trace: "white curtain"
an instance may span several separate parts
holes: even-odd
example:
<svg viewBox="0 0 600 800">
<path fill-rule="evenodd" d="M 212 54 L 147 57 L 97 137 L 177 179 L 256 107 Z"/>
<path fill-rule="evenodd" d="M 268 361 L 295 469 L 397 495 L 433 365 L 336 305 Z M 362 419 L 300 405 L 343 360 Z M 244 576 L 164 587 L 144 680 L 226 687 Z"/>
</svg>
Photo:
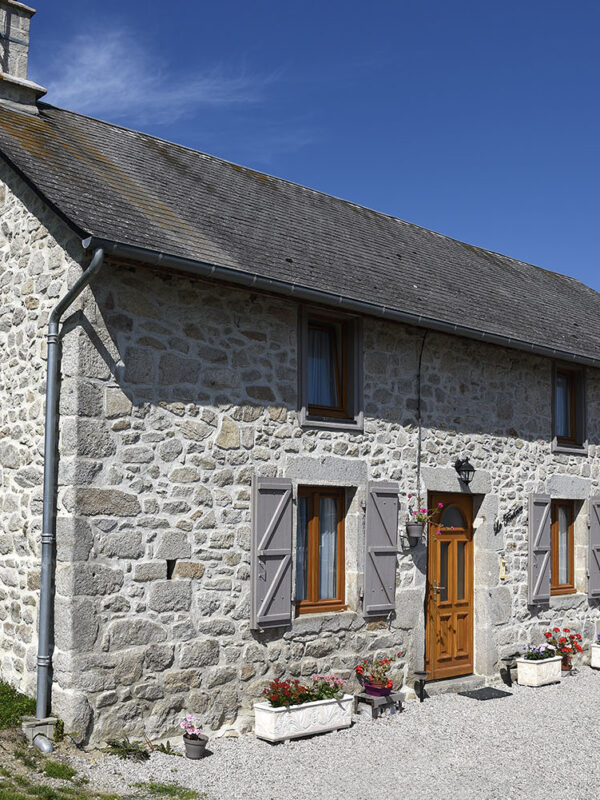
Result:
<svg viewBox="0 0 600 800">
<path fill-rule="evenodd" d="M 297 528 L 296 563 L 296 600 L 299 601 L 305 600 L 307 596 L 307 557 L 308 535 L 308 498 L 302 497 L 298 499 Z"/>
<path fill-rule="evenodd" d="M 336 395 L 334 367 L 332 356 L 332 335 L 330 330 L 309 327 L 308 334 L 308 401 L 310 405 L 316 405 L 333 407 L 337 406 Z"/>
<path fill-rule="evenodd" d="M 320 501 L 320 530 L 319 553 L 319 599 L 331 599 L 337 596 L 337 520 L 338 516 L 337 509 L 337 499 L 329 497 L 322 497 Z"/>
<path fill-rule="evenodd" d="M 570 432 L 570 409 L 569 382 L 567 378 L 562 376 L 557 376 L 556 381 L 556 406 L 555 410 L 556 426 L 556 436 L 569 436 Z"/>
<path fill-rule="evenodd" d="M 563 585 L 569 583 L 569 558 L 568 537 L 569 517 L 567 509 L 561 505 L 559 508 L 559 554 L 558 577 L 559 584 Z"/>
</svg>

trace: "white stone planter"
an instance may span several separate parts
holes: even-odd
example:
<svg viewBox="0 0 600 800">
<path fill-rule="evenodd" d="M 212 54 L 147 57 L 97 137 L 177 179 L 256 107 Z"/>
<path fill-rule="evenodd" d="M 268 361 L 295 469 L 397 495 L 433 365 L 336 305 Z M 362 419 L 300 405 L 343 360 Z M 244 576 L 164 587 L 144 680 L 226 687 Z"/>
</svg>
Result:
<svg viewBox="0 0 600 800">
<path fill-rule="evenodd" d="M 532 660 L 521 658 L 516 658 L 517 668 L 517 682 L 521 685 L 536 687 L 561 681 L 561 670 L 562 656 L 556 656 L 552 658 L 537 660 Z"/>
<path fill-rule="evenodd" d="M 255 733 L 258 738 L 265 739 L 272 742 L 284 741 L 294 738 L 345 728 L 351 726 L 352 709 L 354 699 L 353 695 L 344 694 L 341 699 L 331 699 L 316 701 L 294 706 L 273 708 L 268 702 L 254 703 L 255 719 Z"/>
<path fill-rule="evenodd" d="M 600 669 L 600 644 L 591 644 L 591 655 L 590 666 L 596 669 Z"/>
</svg>

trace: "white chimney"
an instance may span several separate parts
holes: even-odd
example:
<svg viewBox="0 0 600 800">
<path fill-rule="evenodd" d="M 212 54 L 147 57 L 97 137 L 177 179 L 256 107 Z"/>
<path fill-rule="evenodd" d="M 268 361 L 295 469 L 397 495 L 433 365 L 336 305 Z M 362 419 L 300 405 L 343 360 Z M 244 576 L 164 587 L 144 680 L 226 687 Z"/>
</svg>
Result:
<svg viewBox="0 0 600 800">
<path fill-rule="evenodd" d="M 16 0 L 0 0 L 0 104 L 23 112 L 38 114 L 36 102 L 47 92 L 44 88 L 27 79 L 30 29 L 31 17 L 35 14 L 35 10 Z"/>
</svg>

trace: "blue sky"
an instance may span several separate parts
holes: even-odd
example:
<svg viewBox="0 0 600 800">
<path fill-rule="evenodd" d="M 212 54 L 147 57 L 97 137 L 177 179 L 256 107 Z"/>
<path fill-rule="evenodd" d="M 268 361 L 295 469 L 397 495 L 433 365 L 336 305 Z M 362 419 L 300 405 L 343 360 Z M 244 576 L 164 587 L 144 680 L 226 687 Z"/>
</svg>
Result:
<svg viewBox="0 0 600 800">
<path fill-rule="evenodd" d="M 573 276 L 600 290 L 598 223 L 600 172 L 600 48 L 600 3 L 596 0 L 505 0 L 501 3 L 459 0 L 362 0 L 271 0 L 180 0 L 62 0 L 39 6 L 32 28 L 31 77 L 49 88 L 48 101 L 193 147 L 414 222 L 444 234 Z"/>
</svg>

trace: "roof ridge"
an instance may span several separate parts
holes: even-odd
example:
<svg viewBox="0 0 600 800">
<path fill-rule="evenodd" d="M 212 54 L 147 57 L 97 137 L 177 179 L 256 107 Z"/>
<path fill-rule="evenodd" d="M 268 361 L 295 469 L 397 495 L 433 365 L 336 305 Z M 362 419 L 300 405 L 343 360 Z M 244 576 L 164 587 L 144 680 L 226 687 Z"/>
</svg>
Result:
<svg viewBox="0 0 600 800">
<path fill-rule="evenodd" d="M 63 113 L 80 117 L 94 122 L 141 136 L 169 145 L 201 157 L 215 161 L 233 168 L 257 174 L 286 185 L 296 187 L 302 190 L 343 204 L 401 224 L 407 225 L 416 230 L 432 234 L 445 240 L 494 256 L 577 283 L 597 293 L 594 289 L 576 278 L 514 257 L 507 254 L 492 250 L 478 245 L 474 245 L 443 233 L 396 216 L 329 193 L 321 190 L 312 188 L 288 179 L 257 170 L 221 157 L 192 148 L 192 147 L 122 125 L 97 118 L 83 113 L 62 108 L 42 101 L 41 106 L 57 110 Z"/>
</svg>

